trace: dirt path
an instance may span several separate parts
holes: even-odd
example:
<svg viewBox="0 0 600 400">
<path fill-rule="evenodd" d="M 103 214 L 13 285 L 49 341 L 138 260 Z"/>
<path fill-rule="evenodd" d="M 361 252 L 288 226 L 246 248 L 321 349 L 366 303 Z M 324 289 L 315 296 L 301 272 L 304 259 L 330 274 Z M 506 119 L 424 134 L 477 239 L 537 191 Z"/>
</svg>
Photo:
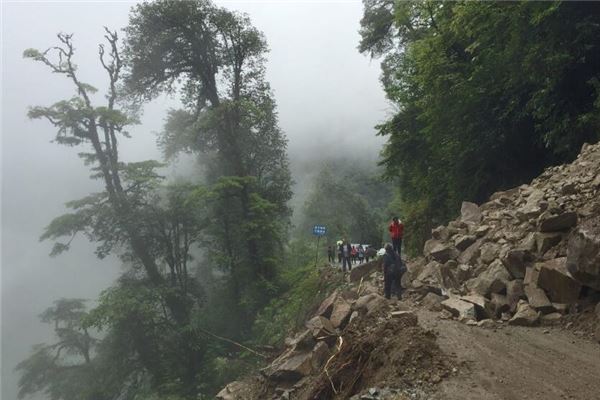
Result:
<svg viewBox="0 0 600 400">
<path fill-rule="evenodd" d="M 514 399 L 543 400 L 565 399 L 600 400 L 600 345 L 577 337 L 570 332 L 554 328 L 529 328 L 504 326 L 500 329 L 492 330 L 469 326 L 455 321 L 438 319 L 439 314 L 419 309 L 418 314 L 421 325 L 438 333 L 438 344 L 443 351 L 454 358 L 459 370 L 457 374 L 443 381 L 438 387 L 439 391 L 432 399 L 441 400 L 510 400 Z"/>
</svg>

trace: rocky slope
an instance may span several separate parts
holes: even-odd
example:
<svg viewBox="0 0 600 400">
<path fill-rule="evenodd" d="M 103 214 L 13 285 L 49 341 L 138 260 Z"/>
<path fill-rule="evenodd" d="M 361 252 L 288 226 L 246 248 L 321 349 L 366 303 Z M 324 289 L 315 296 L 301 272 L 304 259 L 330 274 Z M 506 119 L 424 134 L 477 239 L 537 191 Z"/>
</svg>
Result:
<svg viewBox="0 0 600 400">
<path fill-rule="evenodd" d="M 484 204 L 463 203 L 460 217 L 432 231 L 432 238 L 425 244 L 423 257 L 409 262 L 402 284 L 407 289 L 401 301 L 387 301 L 381 296 L 382 286 L 379 261 L 371 262 L 353 270 L 344 286 L 333 292 L 306 323 L 305 329 L 288 339 L 282 353 L 257 375 L 231 383 L 218 394 L 217 399 L 346 399 L 555 398 L 565 395 L 586 398 L 599 390 L 600 347 L 589 340 L 600 342 L 600 233 L 600 145 L 586 145 L 574 163 L 550 168 L 528 185 L 496 193 Z M 563 369 L 554 361 L 560 356 L 562 365 L 588 364 L 572 381 L 553 384 Z M 512 335 L 522 338 L 520 354 L 528 359 L 524 361 L 511 352 Z M 519 370 L 491 384 L 490 379 L 511 369 L 512 364 Z M 523 330 L 522 326 L 546 326 L 533 332 Z M 554 385 L 552 391 L 543 394 L 539 386 Z M 519 381 L 520 388 L 504 385 L 510 383 Z M 480 330 L 491 334 L 479 334 L 464 329 Z M 574 348 L 567 352 L 554 351 L 570 346 Z M 575 346 L 575 337 L 585 342 Z"/>
<path fill-rule="evenodd" d="M 600 145 L 585 145 L 574 163 L 549 168 L 530 184 L 493 194 L 489 201 L 479 206 L 472 203 L 463 203 L 460 217 L 432 231 L 432 238 L 424 245 L 424 257 L 410 264 L 404 283 L 428 296 L 427 302 L 434 305 L 438 300 L 444 309 L 466 322 L 488 319 L 500 319 L 516 325 L 529 325 L 558 322 L 566 315 L 588 310 L 600 299 Z"/>
</svg>

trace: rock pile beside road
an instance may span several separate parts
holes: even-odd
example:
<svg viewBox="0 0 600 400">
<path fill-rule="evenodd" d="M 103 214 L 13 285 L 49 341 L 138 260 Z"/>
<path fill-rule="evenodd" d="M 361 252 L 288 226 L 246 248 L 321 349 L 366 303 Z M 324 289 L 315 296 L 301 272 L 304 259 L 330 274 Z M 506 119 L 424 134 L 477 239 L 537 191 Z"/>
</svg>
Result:
<svg viewBox="0 0 600 400">
<path fill-rule="evenodd" d="M 515 325 L 531 325 L 560 322 L 562 315 L 576 313 L 592 306 L 600 300 L 600 145 L 585 145 L 574 163 L 548 168 L 530 184 L 495 193 L 483 205 L 463 202 L 460 216 L 445 226 L 440 226 L 432 230 L 432 238 L 425 243 L 423 256 L 408 265 L 409 272 L 403 279 L 403 284 L 420 293 L 430 308 L 442 308 L 455 317 L 464 321 L 499 320 Z"/>
</svg>

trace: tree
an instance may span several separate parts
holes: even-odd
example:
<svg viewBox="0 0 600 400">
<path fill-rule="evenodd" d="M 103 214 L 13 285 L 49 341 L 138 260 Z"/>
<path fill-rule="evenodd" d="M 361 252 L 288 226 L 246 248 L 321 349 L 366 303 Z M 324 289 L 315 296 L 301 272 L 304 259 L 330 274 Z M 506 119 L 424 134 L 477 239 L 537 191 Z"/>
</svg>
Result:
<svg viewBox="0 0 600 400">
<path fill-rule="evenodd" d="M 286 140 L 277 124 L 277 114 L 268 83 L 264 79 L 264 55 L 268 47 L 263 36 L 246 17 L 215 6 L 209 1 L 168 1 L 140 4 L 133 9 L 127 29 L 126 58 L 129 64 L 127 87 L 133 97 L 150 98 L 164 92 L 180 92 L 184 108 L 169 113 L 161 141 L 166 156 L 171 157 L 182 151 L 199 154 L 207 167 L 206 182 L 213 187 L 203 197 L 214 207 L 208 212 L 210 220 L 210 251 L 214 265 L 228 274 L 233 297 L 239 306 L 235 313 L 243 323 L 240 332 L 250 327 L 253 316 L 272 294 L 277 280 L 277 264 L 281 261 L 280 250 L 285 240 L 290 213 L 287 203 L 291 197 L 291 181 L 286 153 Z"/>
<path fill-rule="evenodd" d="M 92 166 L 93 177 L 103 180 L 106 190 L 66 204 L 74 211 L 55 219 L 49 224 L 41 238 L 56 240 L 66 236 L 67 242 L 57 242 L 51 254 L 56 255 L 68 249 L 74 235 L 83 234 L 98 245 L 96 253 L 100 258 L 115 252 L 132 267 L 140 283 L 135 287 L 150 291 L 157 299 L 148 306 L 163 313 L 179 334 L 169 339 L 180 351 L 178 377 L 190 395 L 195 393 L 195 381 L 201 368 L 202 354 L 197 333 L 190 328 L 192 310 L 198 307 L 202 300 L 201 288 L 191 279 L 188 264 L 191 259 L 191 248 L 200 240 L 202 208 L 187 202 L 195 187 L 183 185 L 160 188 L 161 177 L 157 171 L 161 164 L 151 160 L 133 163 L 124 163 L 119 160 L 118 135 L 128 137 L 125 127 L 138 121 L 135 116 L 117 107 L 120 96 L 117 90 L 123 65 L 117 46 L 117 34 L 106 29 L 107 51 L 102 44 L 99 48 L 99 57 L 110 81 L 106 106 L 93 106 L 91 95 L 97 89 L 79 80 L 73 59 L 74 49 L 72 35 L 58 34 L 60 45 L 42 52 L 30 49 L 23 54 L 48 66 L 52 72 L 66 76 L 75 86 L 78 95 L 69 100 L 59 102 L 49 107 L 34 107 L 29 112 L 30 118 L 45 118 L 57 129 L 56 142 L 63 145 L 76 146 L 87 144 L 91 146 L 91 153 L 80 153 L 86 164 Z M 153 359 L 141 357 L 145 368 L 158 383 L 173 376 L 172 372 L 156 366 Z M 137 349 L 140 357 L 143 353 L 140 346 L 149 341 L 152 333 L 142 329 L 144 318 L 131 318 L 130 323 L 138 325 Z"/>
<path fill-rule="evenodd" d="M 382 81 L 388 97 L 399 106 L 396 115 L 379 127 L 380 134 L 389 137 L 381 159 L 390 178 L 399 180 L 400 203 L 409 225 L 420 231 L 420 238 L 413 243 L 412 250 L 417 251 L 431 228 L 456 214 L 463 199 L 482 203 L 494 190 L 507 188 L 529 180 L 547 165 L 572 159 L 585 141 L 597 141 L 600 123 L 598 111 L 600 95 L 599 85 L 600 9 L 596 4 L 576 2 L 395 2 L 380 0 L 366 0 L 359 50 L 374 57 L 382 57 Z"/>
</svg>

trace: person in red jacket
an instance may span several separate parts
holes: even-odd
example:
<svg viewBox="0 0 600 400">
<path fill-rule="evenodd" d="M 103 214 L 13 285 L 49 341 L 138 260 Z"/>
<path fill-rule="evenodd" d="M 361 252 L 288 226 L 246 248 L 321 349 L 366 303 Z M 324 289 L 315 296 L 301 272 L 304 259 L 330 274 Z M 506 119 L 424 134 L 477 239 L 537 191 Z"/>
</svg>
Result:
<svg viewBox="0 0 600 400">
<path fill-rule="evenodd" d="M 401 253 L 401 249 L 404 227 L 403 223 L 400 221 L 398 217 L 393 217 L 393 219 L 389 226 L 388 230 L 389 230 L 391 238 L 394 252 L 395 251 L 400 257 Z"/>
</svg>

